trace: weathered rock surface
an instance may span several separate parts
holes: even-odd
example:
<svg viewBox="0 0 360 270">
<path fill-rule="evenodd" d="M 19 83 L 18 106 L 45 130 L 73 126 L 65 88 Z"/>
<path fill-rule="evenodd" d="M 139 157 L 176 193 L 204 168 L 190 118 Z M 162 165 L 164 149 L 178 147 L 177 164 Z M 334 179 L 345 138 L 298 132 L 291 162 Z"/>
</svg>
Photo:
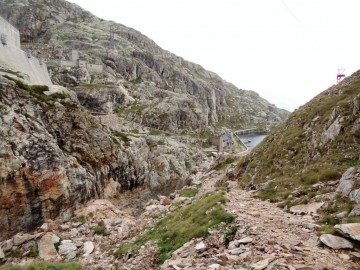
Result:
<svg viewBox="0 0 360 270">
<path fill-rule="evenodd" d="M 59 242 L 60 238 L 59 240 L 54 242 L 54 234 L 52 233 L 46 233 L 40 240 L 38 243 L 39 257 L 44 260 L 51 260 L 57 258 L 58 254 L 56 249 L 54 245 L 55 243 Z"/>
<path fill-rule="evenodd" d="M 353 188 L 354 182 L 355 182 L 354 175 L 356 171 L 354 167 L 349 167 L 344 173 L 341 178 L 338 186 L 336 190 L 338 192 L 344 195 L 345 196 L 349 196 L 349 195 Z"/>
<path fill-rule="evenodd" d="M 62 255 L 66 256 L 67 259 L 70 260 L 75 258 L 77 254 L 77 246 L 71 241 L 73 240 L 62 240 L 59 246 L 59 254 Z"/>
<path fill-rule="evenodd" d="M 336 236 L 329 234 L 324 234 L 320 236 L 320 241 L 329 247 L 333 249 L 352 249 L 353 247 L 352 243 L 349 241 L 341 237 Z"/>
<path fill-rule="evenodd" d="M 360 223 L 349 223 L 347 224 L 341 224 L 335 225 L 335 227 L 336 231 L 345 236 L 355 240 L 360 241 Z"/>
<path fill-rule="evenodd" d="M 101 125 L 98 119 L 89 115 L 76 101 L 65 95 L 56 93 L 49 96 L 42 94 L 34 95 L 30 91 L 19 88 L 15 83 L 0 76 L 0 132 L 2 140 L 0 142 L 0 241 L 18 231 L 31 230 L 44 223 L 45 219 L 62 215 L 64 220 L 69 220 L 77 203 L 84 203 L 93 198 L 116 195 L 142 187 L 142 196 L 152 196 L 160 192 L 167 194 L 189 182 L 190 167 L 195 169 L 204 156 L 197 148 L 170 138 L 164 139 L 159 136 L 133 137 L 118 133 L 113 134 Z M 19 244 L 17 239 L 14 244 Z"/>
<path fill-rule="evenodd" d="M 290 208 L 290 212 L 300 214 L 307 214 L 316 213 L 318 209 L 320 209 L 324 204 L 324 202 L 319 202 L 321 203 L 314 203 L 301 205 L 297 205 Z"/>
<path fill-rule="evenodd" d="M 84 252 L 83 256 L 87 256 L 91 254 L 93 252 L 95 247 L 93 242 L 92 241 L 88 241 L 84 243 Z"/>
</svg>

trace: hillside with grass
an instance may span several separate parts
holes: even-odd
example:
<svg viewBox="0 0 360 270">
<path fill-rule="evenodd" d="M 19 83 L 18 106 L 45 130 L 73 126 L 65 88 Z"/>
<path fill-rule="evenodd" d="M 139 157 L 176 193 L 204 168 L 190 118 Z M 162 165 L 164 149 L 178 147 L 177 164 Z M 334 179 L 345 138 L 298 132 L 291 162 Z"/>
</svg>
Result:
<svg viewBox="0 0 360 270">
<path fill-rule="evenodd" d="M 286 207 L 318 200 L 322 200 L 337 189 L 338 181 L 346 170 L 351 167 L 359 168 L 360 164 L 360 106 L 360 71 L 358 71 L 340 83 L 331 87 L 291 114 L 287 120 L 275 130 L 238 165 L 239 180 L 243 187 L 259 190 L 259 196 L 264 199 L 268 199 L 273 202 L 281 202 L 281 206 Z M 343 211 L 348 214 L 357 202 L 337 194 L 334 199 L 333 204 L 329 204 L 327 209 L 323 210 L 325 214 L 335 215 Z M 359 179 L 354 172 L 352 189 L 356 190 L 359 186 Z"/>
</svg>

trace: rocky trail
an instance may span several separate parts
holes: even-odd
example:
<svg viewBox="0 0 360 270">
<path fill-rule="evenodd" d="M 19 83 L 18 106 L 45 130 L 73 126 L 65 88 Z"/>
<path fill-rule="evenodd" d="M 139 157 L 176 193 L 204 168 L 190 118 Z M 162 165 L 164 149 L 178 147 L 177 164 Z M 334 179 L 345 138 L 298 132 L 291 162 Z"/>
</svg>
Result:
<svg viewBox="0 0 360 270">
<path fill-rule="evenodd" d="M 236 217 L 235 224 L 237 231 L 233 239 L 227 246 L 223 244 L 223 236 L 216 230 L 210 232 L 209 239 L 194 239 L 175 252 L 170 260 L 163 265 L 161 269 L 255 269 L 259 270 L 263 269 L 316 270 L 323 270 L 360 269 L 360 252 L 345 250 L 333 250 L 326 247 L 321 247 L 317 233 L 320 226 L 316 224 L 312 216 L 308 215 L 296 215 L 286 212 L 270 202 L 261 200 L 255 197 L 253 192 L 240 189 L 235 181 L 229 181 L 227 197 L 229 201 L 225 204 L 225 209 Z M 219 180 L 225 174 L 212 173 L 203 184 L 198 196 L 214 190 Z"/>
<path fill-rule="evenodd" d="M 300 270 L 351 270 L 360 269 L 360 253 L 353 250 L 333 250 L 326 247 L 320 247 L 317 234 L 318 226 L 311 215 L 296 215 L 286 212 L 270 202 L 257 199 L 255 193 L 240 189 L 236 181 L 225 181 L 227 174 L 223 171 L 210 171 L 207 163 L 203 171 L 208 171 L 198 175 L 193 182 L 194 187 L 202 186 L 196 196 L 192 198 L 181 197 L 180 192 L 176 192 L 169 197 L 160 196 L 147 202 L 143 211 L 129 207 L 117 207 L 107 200 L 95 200 L 76 210 L 74 215 L 67 223 L 60 219 L 48 220 L 36 231 L 29 234 L 19 233 L 12 238 L 0 243 L 0 254 L 7 264 L 26 264 L 34 260 L 41 259 L 55 261 L 78 261 L 85 267 L 107 269 L 184 269 L 215 269 L 226 270 L 234 269 L 273 270 L 277 269 Z M 155 266 L 157 248 L 150 245 L 142 246 L 137 255 L 131 254 L 121 257 L 115 257 L 114 252 L 127 242 L 132 241 L 145 229 L 153 227 L 161 217 L 175 210 L 179 204 L 186 206 L 199 199 L 207 193 L 219 189 L 223 190 L 227 187 L 225 210 L 236 217 L 230 228 L 235 228 L 231 239 L 226 240 L 226 233 L 219 228 L 211 229 L 207 238 L 194 238 L 172 253 L 171 257 L 161 266 Z"/>
</svg>

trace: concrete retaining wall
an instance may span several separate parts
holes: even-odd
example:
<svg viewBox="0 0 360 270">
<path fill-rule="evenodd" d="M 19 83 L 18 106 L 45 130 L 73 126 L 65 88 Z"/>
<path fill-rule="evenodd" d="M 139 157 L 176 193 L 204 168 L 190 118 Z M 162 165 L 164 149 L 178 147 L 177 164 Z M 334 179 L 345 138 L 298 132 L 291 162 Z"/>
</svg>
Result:
<svg viewBox="0 0 360 270">
<path fill-rule="evenodd" d="M 31 84 L 48 85 L 52 85 L 52 84 L 46 65 L 33 56 L 28 57 L 28 54 L 20 49 L 20 38 L 19 31 L 13 26 L 0 16 L 0 34 L 6 35 L 7 39 L 7 43 L 5 44 L 0 43 L 0 66 L 10 69 L 14 71 L 19 71 L 27 75 L 28 75 L 28 79 Z"/>
<path fill-rule="evenodd" d="M 5 35 L 7 40 L 7 44 L 13 46 L 20 48 L 20 38 L 19 31 L 2 17 L 0 17 L 0 35 L 3 34 Z"/>
<path fill-rule="evenodd" d="M 41 64 L 39 60 L 32 56 L 28 59 L 27 53 L 23 51 L 17 47 L 9 45 L 4 45 L 0 44 L 0 66 L 8 67 L 10 69 L 24 73 L 29 76 L 29 81 L 31 84 L 46 85 L 52 85 L 52 83 L 45 63 Z"/>
</svg>

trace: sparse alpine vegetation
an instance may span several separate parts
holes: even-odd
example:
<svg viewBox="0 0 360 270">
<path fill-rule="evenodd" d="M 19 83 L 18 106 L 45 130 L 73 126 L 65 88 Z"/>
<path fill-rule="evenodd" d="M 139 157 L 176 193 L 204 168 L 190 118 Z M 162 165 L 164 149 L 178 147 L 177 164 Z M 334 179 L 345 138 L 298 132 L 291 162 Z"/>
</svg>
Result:
<svg viewBox="0 0 360 270">
<path fill-rule="evenodd" d="M 300 108 L 290 115 L 287 121 L 278 127 L 238 165 L 239 180 L 242 186 L 259 190 L 258 196 L 264 199 L 268 199 L 273 202 L 281 202 L 280 206 L 287 207 L 312 201 L 321 201 L 334 192 L 341 176 L 349 167 L 356 167 L 360 165 L 360 105 L 360 70 L 342 82 L 331 87 Z M 347 199 L 337 198 L 334 203 L 322 210 L 324 216 L 329 215 L 333 216 L 345 210 L 347 214 L 352 210 L 354 203 Z M 329 222 L 335 224 L 342 221 L 338 220 Z M 328 223 L 324 219 L 321 223 Z M 354 185 L 354 190 L 359 183 Z"/>
<path fill-rule="evenodd" d="M 139 237 L 136 241 L 123 244 L 115 253 L 118 256 L 124 256 L 129 254 L 135 254 L 139 252 L 140 247 L 146 244 L 155 244 L 159 250 L 156 263 L 161 264 L 170 257 L 171 253 L 193 238 L 202 237 L 207 237 L 209 229 L 218 225 L 223 222 L 226 223 L 230 223 L 234 220 L 234 216 L 226 212 L 222 206 L 226 201 L 225 192 L 219 191 L 214 193 L 210 193 L 186 207 L 179 208 L 172 213 L 167 215 L 152 228 Z"/>
</svg>

